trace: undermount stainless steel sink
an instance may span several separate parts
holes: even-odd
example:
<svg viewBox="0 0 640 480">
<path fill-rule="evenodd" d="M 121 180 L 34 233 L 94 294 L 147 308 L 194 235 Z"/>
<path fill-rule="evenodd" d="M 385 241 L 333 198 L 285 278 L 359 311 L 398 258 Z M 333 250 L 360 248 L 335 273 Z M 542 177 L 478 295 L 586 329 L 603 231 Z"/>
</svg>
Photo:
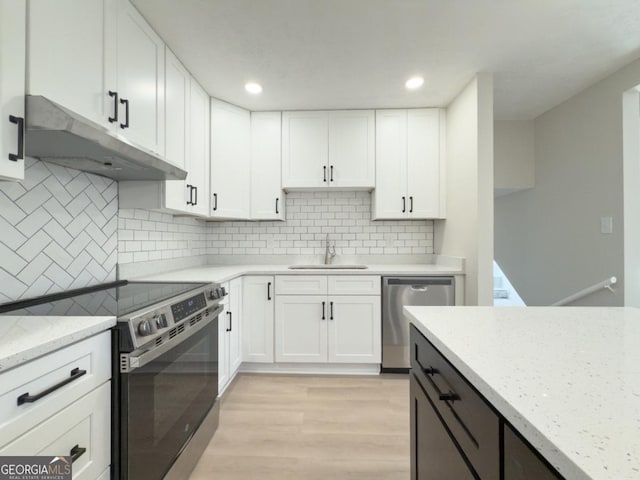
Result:
<svg viewBox="0 0 640 480">
<path fill-rule="evenodd" d="M 365 265 L 350 265 L 328 264 L 329 265 L 321 264 L 316 265 L 294 265 L 287 267 L 290 269 L 350 269 L 366 269 L 369 267 Z"/>
</svg>

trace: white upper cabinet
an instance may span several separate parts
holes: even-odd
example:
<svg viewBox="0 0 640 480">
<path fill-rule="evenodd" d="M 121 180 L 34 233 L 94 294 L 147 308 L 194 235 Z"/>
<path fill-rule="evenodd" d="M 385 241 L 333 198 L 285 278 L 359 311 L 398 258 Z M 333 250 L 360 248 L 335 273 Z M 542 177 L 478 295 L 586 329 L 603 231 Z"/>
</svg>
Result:
<svg viewBox="0 0 640 480">
<path fill-rule="evenodd" d="M 120 181 L 119 186 L 119 203 L 121 208 L 143 208 L 163 211 L 174 214 L 186 214 L 205 217 L 209 212 L 209 96 L 186 70 L 173 54 L 167 48 L 166 67 L 166 83 L 165 94 L 167 134 L 165 140 L 167 158 L 188 172 L 186 180 L 150 181 Z"/>
<path fill-rule="evenodd" d="M 406 216 L 407 164 L 407 119 L 406 110 L 384 110 L 376 112 L 376 185 L 372 200 L 374 212 L 374 218 L 402 218 Z"/>
<path fill-rule="evenodd" d="M 186 181 L 191 212 L 199 216 L 208 216 L 209 210 L 209 195 L 210 159 L 209 155 L 210 97 L 192 76 L 190 78 L 190 96 L 189 145 L 189 153 L 185 165 L 188 175 Z"/>
<path fill-rule="evenodd" d="M 26 2 L 13 0 L 0 0 L 0 149 L 0 180 L 22 180 L 24 176 L 24 152 L 25 68 L 26 22 Z"/>
<path fill-rule="evenodd" d="M 244 219 L 250 219 L 250 156 L 251 146 L 250 133 L 251 123 L 249 111 L 215 99 L 211 99 L 211 207 L 208 215 L 215 218 Z"/>
<path fill-rule="evenodd" d="M 355 111 L 332 111 L 329 115 L 329 157 L 328 161 L 329 175 L 329 186 L 334 187 L 357 188 L 372 189 L 375 185 L 375 120 L 374 111 L 368 110 L 359 110 Z"/>
<path fill-rule="evenodd" d="M 282 186 L 286 189 L 296 189 L 332 187 L 347 189 L 370 189 L 374 187 L 375 173 L 374 111 L 363 110 L 361 111 L 334 111 L 284 112 L 282 138 L 283 176 Z"/>
<path fill-rule="evenodd" d="M 28 12 L 28 42 L 29 48 L 28 63 L 27 94 L 42 95 L 92 121 L 115 131 L 116 127 L 115 114 L 117 107 L 115 94 L 116 90 L 116 33 L 118 0 L 30 0 Z M 109 97 L 109 91 L 114 93 Z"/>
<path fill-rule="evenodd" d="M 376 186 L 373 196 L 373 219 L 425 219 L 445 217 L 444 186 L 444 112 L 440 109 L 416 109 L 414 110 L 382 110 L 376 112 Z"/>
<path fill-rule="evenodd" d="M 189 147 L 190 134 L 189 130 L 190 118 L 190 75 L 174 54 L 166 47 L 165 52 L 165 124 L 166 128 L 165 145 L 165 155 L 167 159 L 181 168 L 186 169 L 187 161 L 190 152 Z M 193 210 L 189 196 L 193 194 L 187 180 L 170 180 L 165 182 L 166 208 L 170 210 L 181 211 L 189 213 Z"/>
<path fill-rule="evenodd" d="M 284 197 L 281 185 L 281 128 L 282 116 L 280 112 L 251 112 L 251 165 L 250 169 L 251 181 L 251 220 L 284 220 L 284 212 L 285 206 Z"/>
<path fill-rule="evenodd" d="M 164 70 L 165 50 L 164 43 L 128 0 L 30 0 L 28 18 L 29 39 L 27 93 L 31 95 L 42 95 L 126 138 L 135 144 L 164 156 L 164 133 L 165 129 L 164 106 Z"/>
<path fill-rule="evenodd" d="M 282 123 L 282 188 L 320 188 L 328 185 L 328 131 L 329 116 L 328 112 L 318 111 L 308 112 L 283 112 Z"/>
<path fill-rule="evenodd" d="M 117 91 L 119 95 L 119 114 L 118 131 L 123 133 L 130 140 L 159 154 L 164 156 L 164 62 L 165 56 L 164 43 L 128 0 L 120 0 L 117 25 Z"/>
</svg>

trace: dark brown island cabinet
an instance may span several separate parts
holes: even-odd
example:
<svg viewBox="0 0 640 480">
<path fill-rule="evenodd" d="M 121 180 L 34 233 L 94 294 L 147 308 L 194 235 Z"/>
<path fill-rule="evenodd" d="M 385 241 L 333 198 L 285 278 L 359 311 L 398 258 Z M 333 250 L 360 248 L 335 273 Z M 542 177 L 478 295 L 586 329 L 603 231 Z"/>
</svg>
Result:
<svg viewBox="0 0 640 480">
<path fill-rule="evenodd" d="M 487 401 L 443 356 L 412 324 L 410 333 L 411 341 L 410 405 L 411 411 L 411 480 L 557 480 L 563 478 Z"/>
</svg>

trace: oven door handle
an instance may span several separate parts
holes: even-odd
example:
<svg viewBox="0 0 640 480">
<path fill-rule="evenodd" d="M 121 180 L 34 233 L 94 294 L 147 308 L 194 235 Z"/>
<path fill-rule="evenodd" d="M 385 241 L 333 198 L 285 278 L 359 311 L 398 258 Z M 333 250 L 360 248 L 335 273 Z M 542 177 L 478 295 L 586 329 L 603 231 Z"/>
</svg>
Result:
<svg viewBox="0 0 640 480">
<path fill-rule="evenodd" d="M 146 365 L 157 358 L 200 331 L 214 321 L 218 316 L 224 310 L 224 306 L 220 305 L 204 319 L 192 326 L 186 329 L 183 333 L 176 336 L 150 351 L 146 351 L 139 355 L 121 354 L 121 373 L 126 373 L 131 372 Z"/>
</svg>

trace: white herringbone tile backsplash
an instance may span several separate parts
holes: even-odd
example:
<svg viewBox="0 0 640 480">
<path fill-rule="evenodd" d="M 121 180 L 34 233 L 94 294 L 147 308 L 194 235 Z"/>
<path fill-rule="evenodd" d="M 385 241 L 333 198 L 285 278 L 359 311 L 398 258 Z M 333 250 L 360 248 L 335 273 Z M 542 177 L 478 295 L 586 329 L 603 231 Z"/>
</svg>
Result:
<svg viewBox="0 0 640 480">
<path fill-rule="evenodd" d="M 212 222 L 208 224 L 207 253 L 213 255 L 313 255 L 324 254 L 324 244 L 326 233 L 335 244 L 338 255 L 421 255 L 433 253 L 433 222 L 425 220 L 371 221 L 371 194 L 367 192 L 291 192 L 286 195 L 286 222 Z"/>
<path fill-rule="evenodd" d="M 118 210 L 117 183 L 107 178 L 27 158 L 25 165 L 25 180 L 21 182 L 0 182 L 0 303 L 116 280 L 117 246 L 117 216 Z"/>
</svg>

